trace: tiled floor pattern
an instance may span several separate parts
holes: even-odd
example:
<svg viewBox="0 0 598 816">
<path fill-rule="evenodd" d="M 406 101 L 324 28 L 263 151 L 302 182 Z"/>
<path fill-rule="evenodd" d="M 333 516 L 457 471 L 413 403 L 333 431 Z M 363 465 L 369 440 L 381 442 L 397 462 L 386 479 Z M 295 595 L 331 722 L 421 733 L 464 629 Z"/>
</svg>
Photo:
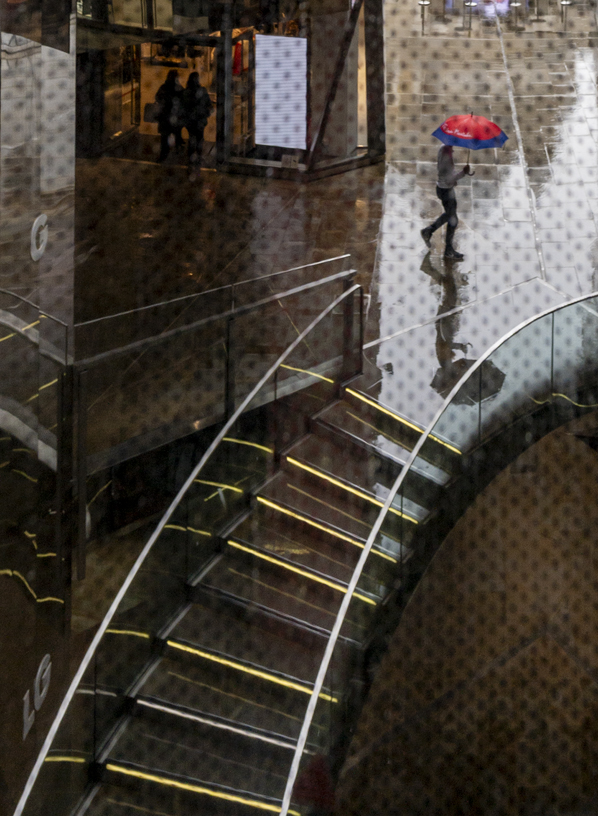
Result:
<svg viewBox="0 0 598 816">
<path fill-rule="evenodd" d="M 596 575 L 598 455 L 573 433 L 597 429 L 597 416 L 593 414 L 551 433 L 522 455 L 482 492 L 445 540 L 405 610 L 377 676 L 364 712 L 345 772 L 338 812 L 363 815 L 385 813 L 448 816 L 459 814 L 568 816 L 595 813 L 596 714 L 598 710 Z"/>
</svg>

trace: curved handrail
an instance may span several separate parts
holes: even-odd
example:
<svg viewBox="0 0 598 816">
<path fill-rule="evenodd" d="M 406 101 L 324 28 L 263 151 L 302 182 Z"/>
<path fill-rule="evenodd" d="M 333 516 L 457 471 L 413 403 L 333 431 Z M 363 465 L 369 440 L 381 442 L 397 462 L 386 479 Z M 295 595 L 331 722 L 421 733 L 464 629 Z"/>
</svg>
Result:
<svg viewBox="0 0 598 816">
<path fill-rule="evenodd" d="M 77 329 L 113 319 L 124 317 L 150 310 L 160 308 L 206 296 L 218 292 L 229 290 L 234 293 L 236 288 L 293 272 L 297 272 L 303 269 L 308 269 L 312 267 L 351 257 L 349 253 L 308 264 L 244 280 L 203 291 L 181 296 L 167 300 L 104 316 L 75 324 L 75 328 Z"/>
<path fill-rule="evenodd" d="M 325 650 L 306 711 L 304 721 L 300 732 L 286 785 L 280 816 L 287 816 L 294 786 L 303 752 L 318 700 L 339 635 L 354 592 L 368 557 L 389 509 L 420 451 L 443 413 L 463 386 L 492 354 L 512 337 L 536 321 L 548 315 L 598 296 L 597 291 L 548 309 L 529 318 L 514 328 L 488 348 L 457 382 L 412 450 L 401 472 L 390 490 L 369 535 L 356 566 L 342 601 Z"/>
<path fill-rule="evenodd" d="M 21 816 L 39 773 L 60 725 L 78 686 L 103 636 L 127 591 L 153 546 L 194 480 L 214 451 L 256 395 L 289 355 L 293 352 L 311 331 L 344 300 L 360 290 L 360 285 L 354 284 L 329 304 L 291 344 L 268 370 L 241 403 L 235 412 L 222 428 L 192 471 L 165 513 L 139 555 L 107 612 L 77 670 L 49 730 L 14 812 L 14 816 Z"/>
<path fill-rule="evenodd" d="M 278 302 L 285 298 L 302 294 L 308 291 L 333 282 L 349 278 L 355 275 L 355 269 L 349 269 L 318 280 L 302 284 L 286 291 L 273 294 L 252 303 L 232 308 L 214 315 L 201 318 L 191 323 L 167 329 L 158 334 L 132 342 L 104 352 L 99 353 L 76 362 L 77 368 L 84 368 L 99 364 L 113 357 L 124 356 L 138 352 L 142 352 L 147 348 L 198 328 L 217 321 L 247 314 L 257 310 L 271 303 Z"/>
</svg>

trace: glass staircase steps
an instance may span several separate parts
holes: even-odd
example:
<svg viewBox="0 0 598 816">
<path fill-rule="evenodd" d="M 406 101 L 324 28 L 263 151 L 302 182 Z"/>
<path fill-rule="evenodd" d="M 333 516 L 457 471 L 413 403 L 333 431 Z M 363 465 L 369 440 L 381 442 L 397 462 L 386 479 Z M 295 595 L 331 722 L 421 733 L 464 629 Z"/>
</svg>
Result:
<svg viewBox="0 0 598 816">
<path fill-rule="evenodd" d="M 310 574 L 306 579 L 323 585 L 345 587 L 350 580 L 354 567 L 357 562 L 364 540 L 355 536 L 351 537 L 343 530 L 337 530 L 283 505 L 273 502 L 267 505 L 260 503 L 252 515 L 233 531 L 232 540 L 256 551 L 256 559 L 266 560 L 265 555 L 280 562 L 281 569 L 285 569 L 286 563 Z M 376 595 L 378 582 L 374 581 L 370 592 Z"/>
<path fill-rule="evenodd" d="M 392 481 L 388 487 L 381 481 L 377 465 L 379 458 L 374 456 L 361 456 L 357 463 L 354 459 L 347 457 L 347 446 L 336 445 L 324 439 L 311 437 L 303 440 L 286 453 L 282 460 L 284 468 L 292 480 L 296 480 L 299 474 L 303 474 L 315 488 L 338 500 L 345 501 L 350 500 L 356 509 L 361 507 L 363 513 L 376 518 L 385 501 L 392 486 Z M 421 490 L 413 490 L 409 497 L 404 497 L 402 505 L 392 504 L 393 509 L 383 523 L 383 529 L 387 529 L 391 535 L 396 532 L 397 510 L 421 523 L 427 518 L 432 495 L 437 497 L 441 489 L 425 480 Z M 422 493 L 426 496 L 425 505 L 422 499 Z"/>
<path fill-rule="evenodd" d="M 141 690 L 142 697 L 160 701 L 167 705 L 184 706 L 192 710 L 239 723 L 250 728 L 260 728 L 279 734 L 288 739 L 294 740 L 298 737 L 308 699 L 307 694 L 299 693 L 285 686 L 266 684 L 242 671 L 233 669 L 215 662 L 172 649 L 168 651 L 148 677 Z"/>
<path fill-rule="evenodd" d="M 258 497 L 258 501 L 265 499 L 280 509 L 280 514 L 292 513 L 303 518 L 305 526 L 316 525 L 329 532 L 330 543 L 345 552 L 344 562 L 351 566 L 355 564 L 376 520 L 380 508 L 341 490 L 337 496 L 329 490 L 323 491 L 320 485 L 303 476 L 300 470 L 291 477 L 284 470 L 272 479 Z M 389 520 L 385 525 L 386 536 L 395 540 L 394 551 L 399 549 L 399 539 L 406 525 L 405 520 L 401 515 L 389 514 Z M 394 560 L 394 553 L 383 553 L 376 547 L 374 557 L 370 560 L 367 567 L 368 573 L 377 583 L 380 579 L 381 569 L 380 561 Z"/>
<path fill-rule="evenodd" d="M 212 740 L 214 731 L 221 730 L 224 737 L 228 737 L 232 734 L 237 734 L 241 737 L 251 741 L 255 740 L 256 745 L 263 743 L 292 751 L 296 745 L 296 739 L 277 732 L 218 716 L 184 706 L 169 704 L 155 698 L 143 696 L 138 696 L 132 712 L 134 718 L 141 718 L 145 724 L 152 727 L 163 723 L 167 729 L 172 723 L 176 726 L 184 723 L 188 725 L 194 723 L 207 728 L 208 738 Z M 255 743 L 248 742 L 249 747 Z"/>
<path fill-rule="evenodd" d="M 205 579 L 204 586 L 208 589 L 220 590 L 244 598 L 246 602 L 265 607 L 275 612 L 295 618 L 324 632 L 328 632 L 333 625 L 343 594 L 340 590 L 310 579 L 309 574 L 303 575 L 284 568 L 283 562 L 273 563 L 240 551 L 237 558 L 223 558 Z M 363 615 L 364 621 L 360 627 L 357 618 L 351 625 L 356 627 L 354 640 L 361 641 L 367 616 Z"/>
<path fill-rule="evenodd" d="M 190 667 L 201 665 L 202 676 L 209 679 L 208 683 L 214 686 L 236 684 L 236 695 L 242 695 L 260 708 L 272 705 L 277 709 L 282 709 L 296 716 L 302 716 L 311 693 L 312 685 L 309 679 L 305 679 L 305 671 L 297 656 L 294 664 L 291 656 L 287 656 L 287 665 L 297 674 L 285 673 L 277 670 L 276 659 L 271 659 L 263 665 L 257 662 L 260 656 L 255 650 L 249 655 L 253 660 L 237 656 L 239 652 L 248 653 L 248 646 L 237 642 L 230 644 L 230 652 L 222 652 L 181 639 L 169 638 L 165 652 L 165 658 L 178 660 L 178 674 L 186 675 Z M 299 656 L 299 650 L 295 650 L 295 654 Z M 326 696 L 326 691 L 321 693 Z"/>
<path fill-rule="evenodd" d="M 273 450 L 267 443 L 262 441 L 266 434 L 258 433 L 250 435 L 242 432 L 240 428 L 234 428 L 226 437 L 216 449 L 202 470 L 200 478 L 206 481 L 212 480 L 217 483 L 223 482 L 232 486 L 248 491 L 265 479 L 272 472 L 274 464 Z"/>
<path fill-rule="evenodd" d="M 337 476 L 356 487 L 376 494 L 378 485 L 386 489 L 390 488 L 403 468 L 397 462 L 380 455 L 372 450 L 369 455 L 363 447 L 352 445 L 350 439 L 342 439 L 340 435 L 331 433 L 323 434 L 317 425 L 314 433 L 300 440 L 285 452 L 286 456 L 291 456 L 317 468 Z"/>
<path fill-rule="evenodd" d="M 359 541 L 365 541 L 376 519 L 378 508 L 366 503 L 349 493 L 338 495 L 327 485 L 318 484 L 304 471 L 298 468 L 280 471 L 260 492 L 258 498 L 264 498 L 320 523 L 326 527 L 343 533 Z"/>
<path fill-rule="evenodd" d="M 275 734 L 245 728 L 233 721 L 228 723 L 221 720 L 218 727 L 209 724 L 208 717 L 203 723 L 170 713 L 143 708 L 138 715 L 132 718 L 108 757 L 106 764 L 123 762 L 154 769 L 161 774 L 172 774 L 200 780 L 205 784 L 219 786 L 260 796 L 282 798 L 288 770 L 293 754 L 293 744 L 276 738 Z"/>
<path fill-rule="evenodd" d="M 332 376 L 315 372 L 311 375 L 308 369 L 300 378 L 305 382 L 310 382 L 314 376 L 327 378 L 318 380 L 292 393 L 279 398 L 278 403 L 283 406 L 287 414 L 296 413 L 309 418 L 315 413 L 321 410 L 335 398 L 336 386 Z M 284 392 L 287 381 L 279 376 L 277 383 L 277 391 Z M 282 366 L 281 373 L 286 371 L 290 375 L 297 374 L 293 369 Z M 295 378 L 288 377 L 290 381 Z"/>
<path fill-rule="evenodd" d="M 286 611 L 272 609 L 267 605 L 258 603 L 254 597 L 248 598 L 203 583 L 189 589 L 192 602 L 211 608 L 217 614 L 221 609 L 238 618 L 247 620 L 255 627 L 260 627 L 267 631 L 280 633 L 294 641 L 304 644 L 308 650 L 317 649 L 321 646 L 322 638 L 325 642 L 330 634 L 330 630 L 310 623 L 299 617 L 294 617 Z M 338 647 L 342 651 L 344 645 L 342 641 Z M 353 646 L 358 646 L 358 642 L 353 642 Z"/>
<path fill-rule="evenodd" d="M 322 638 L 316 639 L 312 633 L 301 632 L 286 622 L 274 619 L 267 621 L 262 615 L 257 626 L 249 616 L 240 617 L 237 610 L 221 604 L 217 615 L 211 606 L 195 603 L 170 634 L 168 641 L 182 641 L 206 650 L 228 656 L 238 661 L 251 663 L 261 670 L 292 676 L 301 684 L 310 684 L 315 678 L 326 641 Z"/>
<path fill-rule="evenodd" d="M 419 429 L 415 430 L 404 422 L 387 415 L 371 405 L 360 401 L 350 403 L 345 399 L 332 405 L 315 417 L 315 424 L 325 424 L 328 429 L 351 436 L 356 443 L 371 449 L 401 465 L 405 464 L 411 451 L 421 436 Z M 416 465 L 422 474 L 441 485 L 446 485 L 459 464 L 459 455 L 438 442 L 432 445 L 425 445 Z"/>
<path fill-rule="evenodd" d="M 204 813 L 214 816 L 258 816 L 267 812 L 275 813 L 280 810 L 281 801 L 270 797 L 258 797 L 250 792 L 212 785 L 194 776 L 190 777 L 161 773 L 153 768 L 120 761 L 107 764 L 104 774 L 105 784 L 101 787 L 86 813 L 90 816 L 197 816 Z M 294 815 L 300 812 L 293 806 Z M 128 805 L 125 810 L 124 803 Z"/>
<path fill-rule="evenodd" d="M 146 627 L 134 627 L 113 622 L 105 634 L 98 648 L 95 664 L 95 681 L 102 694 L 96 696 L 96 712 L 105 709 L 107 717 L 122 705 L 122 697 L 137 678 L 140 672 L 153 657 L 153 640 L 151 631 Z"/>
<path fill-rule="evenodd" d="M 323 427 L 316 424 L 314 434 L 301 440 L 285 453 L 305 465 L 312 467 L 338 478 L 348 486 L 364 491 L 383 503 L 402 469 L 397 462 L 384 456 L 372 448 L 368 450 L 353 439 L 340 433 L 326 433 Z M 412 468 L 410 484 L 415 489 L 406 497 L 424 509 L 433 507 L 441 494 L 443 488 L 426 473 L 414 473 Z"/>
<path fill-rule="evenodd" d="M 255 662 L 263 657 L 255 647 L 250 651 L 247 643 L 231 643 L 229 653 L 222 652 L 179 639 L 168 638 L 164 657 L 169 660 L 176 657 L 178 661 L 178 668 L 174 670 L 178 676 L 187 677 L 191 667 L 200 667 L 202 683 L 217 688 L 233 688 L 234 697 L 244 700 L 236 708 L 232 718 L 238 722 L 247 722 L 253 708 L 258 708 L 260 716 L 254 724 L 264 729 L 264 709 L 273 708 L 278 713 L 283 713 L 301 721 L 310 697 L 316 672 L 312 672 L 313 679 L 305 679 L 310 667 L 306 670 L 304 658 L 306 650 L 291 644 L 287 645 L 289 652 L 285 657 L 287 672 L 280 671 L 281 660 L 279 654 L 261 663 Z M 319 696 L 327 704 L 336 706 L 339 701 L 332 689 L 324 687 Z M 272 641 L 271 633 L 262 633 L 262 641 Z M 240 651 L 254 660 L 237 656 Z M 176 705 L 181 705 L 181 700 L 170 700 Z M 205 710 L 205 705 L 200 701 L 200 710 Z M 212 713 L 223 716 L 220 710 Z M 327 712 L 322 706 L 322 717 Z"/>
<path fill-rule="evenodd" d="M 219 623 L 230 615 L 234 620 L 243 622 L 260 644 L 264 638 L 273 635 L 291 645 L 287 654 L 288 664 L 282 667 L 282 671 L 297 676 L 303 677 L 306 670 L 306 655 L 308 660 L 314 659 L 314 667 L 318 666 L 318 655 L 322 654 L 327 643 L 330 632 L 310 625 L 299 619 L 293 619 L 290 615 L 278 613 L 265 607 L 252 604 L 237 596 L 222 593 L 206 587 L 196 587 L 195 603 L 199 598 L 206 609 L 212 609 L 212 621 Z M 360 652 L 360 646 L 356 641 L 343 637 L 338 641 L 336 651 L 340 665 L 346 666 L 351 664 Z M 254 645 L 249 652 L 250 659 L 255 654 L 256 650 Z M 257 655 L 258 662 L 263 662 L 263 656 Z M 308 666 L 309 675 L 313 673 Z"/>
</svg>

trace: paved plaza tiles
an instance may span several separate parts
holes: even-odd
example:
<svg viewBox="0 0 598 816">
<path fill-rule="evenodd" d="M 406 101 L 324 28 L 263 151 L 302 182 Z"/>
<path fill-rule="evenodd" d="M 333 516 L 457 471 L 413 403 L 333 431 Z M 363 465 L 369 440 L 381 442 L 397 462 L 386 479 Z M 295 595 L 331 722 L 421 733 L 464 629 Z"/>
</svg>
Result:
<svg viewBox="0 0 598 816">
<path fill-rule="evenodd" d="M 388 0 L 385 6 L 387 97 L 387 158 L 383 207 L 366 337 L 368 362 L 381 373 L 371 391 L 381 402 L 426 426 L 444 399 L 430 386 L 442 357 L 475 359 L 519 323 L 550 307 L 598 289 L 598 101 L 597 90 L 598 44 L 595 7 L 576 4 L 564 21 L 559 3 L 542 1 L 514 19 L 515 8 L 508 12 L 499 4 L 479 2 L 470 19 L 460 5 L 451 13 L 428 6 L 422 35 L 421 5 L 403 0 Z M 443 210 L 435 194 L 436 156 L 439 144 L 430 134 L 449 115 L 472 111 L 496 122 L 510 137 L 503 148 L 471 152 L 470 163 L 476 174 L 459 182 L 457 190 L 459 223 L 456 244 L 466 259 L 458 264 L 444 259 L 441 231 L 434 236 L 430 253 L 418 233 Z M 458 167 L 467 160 L 467 150 L 455 147 L 454 156 Z"/>
</svg>

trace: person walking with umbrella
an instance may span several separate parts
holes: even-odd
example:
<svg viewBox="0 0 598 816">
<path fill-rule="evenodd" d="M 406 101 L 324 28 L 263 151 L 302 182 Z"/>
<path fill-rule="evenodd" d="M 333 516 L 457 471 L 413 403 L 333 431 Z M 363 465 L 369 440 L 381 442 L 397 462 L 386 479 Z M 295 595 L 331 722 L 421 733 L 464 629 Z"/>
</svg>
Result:
<svg viewBox="0 0 598 816">
<path fill-rule="evenodd" d="M 447 223 L 445 257 L 454 260 L 463 260 L 464 256 L 453 247 L 453 238 L 458 224 L 456 195 L 454 189 L 458 182 L 465 174 L 472 175 L 469 165 L 469 150 L 476 150 L 488 148 L 501 147 L 508 138 L 498 125 L 481 116 L 472 115 L 458 115 L 450 117 L 431 135 L 443 142 L 438 154 L 438 180 L 436 192 L 443 205 L 444 213 L 429 226 L 421 230 L 422 237 L 427 246 L 431 247 L 431 237 L 436 230 Z M 457 172 L 454 165 L 452 152 L 455 145 L 468 148 L 468 160 L 462 171 Z"/>
<path fill-rule="evenodd" d="M 464 255 L 457 251 L 453 245 L 453 239 L 458 224 L 457 209 L 457 202 L 455 190 L 458 181 L 471 171 L 468 163 L 461 171 L 456 171 L 453 159 L 453 147 L 449 145 L 443 145 L 439 150 L 437 159 L 438 175 L 436 193 L 444 208 L 444 213 L 429 226 L 421 230 L 422 237 L 427 246 L 431 248 L 431 238 L 434 232 L 447 223 L 445 250 L 444 254 L 446 258 L 459 261 L 464 259 Z"/>
</svg>

